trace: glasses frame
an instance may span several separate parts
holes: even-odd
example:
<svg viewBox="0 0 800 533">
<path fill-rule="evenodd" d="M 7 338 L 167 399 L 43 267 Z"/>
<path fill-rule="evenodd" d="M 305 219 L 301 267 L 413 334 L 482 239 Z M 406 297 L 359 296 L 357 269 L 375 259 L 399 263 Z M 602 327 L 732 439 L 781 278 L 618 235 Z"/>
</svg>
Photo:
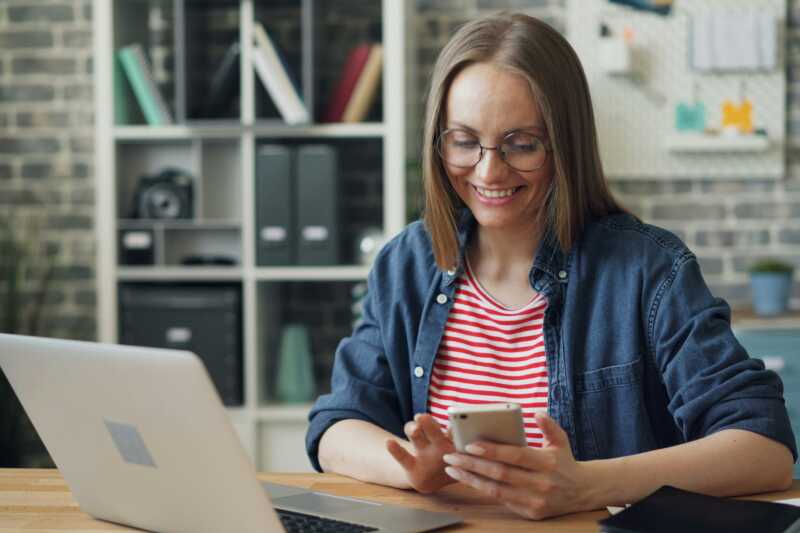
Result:
<svg viewBox="0 0 800 533">
<path fill-rule="evenodd" d="M 478 136 L 471 132 L 460 128 L 449 128 L 440 132 L 436 139 L 435 146 L 436 151 L 443 162 L 448 165 L 458 168 L 474 168 L 483 159 L 484 155 L 487 150 L 496 150 L 501 160 L 512 169 L 521 172 L 532 172 L 542 168 L 547 164 L 548 155 L 552 150 L 548 143 L 539 136 L 523 129 L 509 132 L 502 137 L 500 144 L 493 146 L 486 146 L 482 145 Z M 531 169 L 521 169 L 514 166 L 509 163 L 506 158 L 506 153 L 501 150 L 505 140 L 514 135 L 521 133 L 525 133 L 537 139 L 545 148 L 545 157 L 540 165 Z M 458 165 L 448 162 L 444 157 L 442 145 L 442 139 L 448 134 L 456 131 L 466 133 L 476 138 L 480 151 L 478 159 L 471 165 Z"/>
</svg>

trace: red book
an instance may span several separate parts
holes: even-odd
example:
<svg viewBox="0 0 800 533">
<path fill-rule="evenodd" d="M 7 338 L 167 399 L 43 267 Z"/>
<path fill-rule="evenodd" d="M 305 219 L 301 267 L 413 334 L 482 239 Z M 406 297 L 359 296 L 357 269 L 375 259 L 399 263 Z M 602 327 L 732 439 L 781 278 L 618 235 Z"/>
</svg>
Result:
<svg viewBox="0 0 800 533">
<path fill-rule="evenodd" d="M 345 110 L 355 88 L 358 80 L 370 55 L 371 48 L 371 44 L 367 43 L 363 43 L 351 50 L 350 54 L 344 64 L 341 75 L 329 99 L 322 118 L 322 122 L 337 122 L 341 121 Z"/>
</svg>

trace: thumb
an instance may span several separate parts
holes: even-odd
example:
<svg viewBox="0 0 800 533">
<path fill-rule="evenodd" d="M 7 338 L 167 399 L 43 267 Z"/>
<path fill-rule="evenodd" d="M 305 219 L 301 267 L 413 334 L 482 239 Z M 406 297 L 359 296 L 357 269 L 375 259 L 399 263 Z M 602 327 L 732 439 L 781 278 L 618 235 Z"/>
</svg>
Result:
<svg viewBox="0 0 800 533">
<path fill-rule="evenodd" d="M 568 438 L 565 431 L 545 412 L 537 411 L 535 415 L 536 421 L 540 428 L 544 437 L 544 444 L 546 448 L 548 446 L 561 447 L 569 445 Z"/>
</svg>

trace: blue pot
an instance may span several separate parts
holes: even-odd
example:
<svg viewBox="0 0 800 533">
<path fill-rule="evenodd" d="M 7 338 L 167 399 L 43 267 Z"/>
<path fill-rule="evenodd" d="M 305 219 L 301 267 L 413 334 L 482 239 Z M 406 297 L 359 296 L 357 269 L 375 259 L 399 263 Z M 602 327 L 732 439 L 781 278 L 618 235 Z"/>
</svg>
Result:
<svg viewBox="0 0 800 533">
<path fill-rule="evenodd" d="M 792 287 L 792 273 L 755 272 L 751 274 L 751 282 L 753 309 L 758 316 L 773 316 L 787 312 L 789 299 Z"/>
</svg>

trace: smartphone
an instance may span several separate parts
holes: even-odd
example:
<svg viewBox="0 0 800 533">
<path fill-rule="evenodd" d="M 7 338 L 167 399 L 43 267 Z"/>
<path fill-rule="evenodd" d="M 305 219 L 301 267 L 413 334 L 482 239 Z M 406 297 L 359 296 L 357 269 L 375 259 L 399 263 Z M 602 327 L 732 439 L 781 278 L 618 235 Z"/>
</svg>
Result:
<svg viewBox="0 0 800 533">
<path fill-rule="evenodd" d="M 451 406 L 448 410 L 449 421 L 455 447 L 457 451 L 465 453 L 466 446 L 473 442 L 482 440 L 519 446 L 527 446 L 524 429 L 522 413 L 520 405 L 513 403 L 493 403 L 489 404 L 470 406 Z"/>
</svg>

